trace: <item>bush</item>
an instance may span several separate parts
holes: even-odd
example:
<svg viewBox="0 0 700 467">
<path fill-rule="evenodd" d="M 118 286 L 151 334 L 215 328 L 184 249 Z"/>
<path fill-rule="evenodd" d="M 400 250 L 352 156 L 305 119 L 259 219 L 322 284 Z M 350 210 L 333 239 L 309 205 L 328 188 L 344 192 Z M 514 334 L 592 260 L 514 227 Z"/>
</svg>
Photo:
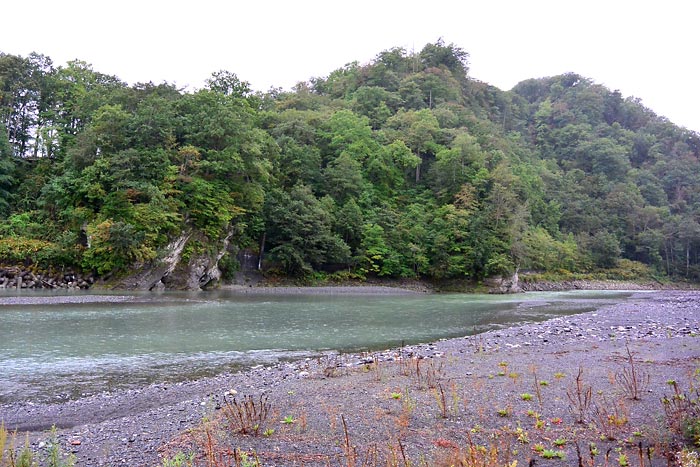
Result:
<svg viewBox="0 0 700 467">
<path fill-rule="evenodd" d="M 56 250 L 56 245 L 50 242 L 34 239 L 30 239 L 22 237 L 9 237 L 0 239 L 0 259 L 7 262 L 16 263 L 39 263 L 40 258 L 51 257 L 51 251 Z"/>
</svg>

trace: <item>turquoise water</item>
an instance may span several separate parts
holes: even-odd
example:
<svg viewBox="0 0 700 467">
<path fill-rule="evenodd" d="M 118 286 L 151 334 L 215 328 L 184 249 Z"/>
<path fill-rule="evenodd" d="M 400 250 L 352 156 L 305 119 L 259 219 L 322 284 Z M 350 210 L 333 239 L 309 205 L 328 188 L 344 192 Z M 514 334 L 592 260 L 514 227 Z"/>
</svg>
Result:
<svg viewBox="0 0 700 467">
<path fill-rule="evenodd" d="M 6 304 L 17 300 L 7 291 L 0 294 L 0 402 L 23 400 L 61 400 L 102 391 L 140 386 L 154 382 L 186 380 L 255 365 L 313 356 L 325 351 L 372 351 L 407 344 L 472 334 L 519 323 L 536 321 L 587 310 L 626 298 L 628 293 L 597 292 L 537 293 L 506 296 L 451 294 L 422 295 L 280 294 L 241 294 L 229 291 L 109 296 L 79 295 L 61 296 L 27 292 L 20 294 L 23 304 Z M 47 296 L 60 303 L 41 303 Z M 518 306 L 526 301 L 537 306 Z"/>
</svg>

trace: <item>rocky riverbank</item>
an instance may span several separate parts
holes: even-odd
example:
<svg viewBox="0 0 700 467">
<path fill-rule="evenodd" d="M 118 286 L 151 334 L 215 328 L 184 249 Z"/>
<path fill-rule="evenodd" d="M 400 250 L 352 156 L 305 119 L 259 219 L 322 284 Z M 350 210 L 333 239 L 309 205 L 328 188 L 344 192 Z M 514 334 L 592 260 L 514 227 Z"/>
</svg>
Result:
<svg viewBox="0 0 700 467">
<path fill-rule="evenodd" d="M 0 289 L 10 288 L 19 289 L 89 289 L 95 282 L 95 277 L 91 275 L 82 274 L 71 269 L 56 271 L 51 270 L 45 271 L 14 266 L 8 267 L 0 267 Z"/>
<path fill-rule="evenodd" d="M 46 429 L 55 423 L 63 449 L 76 454 L 79 466 L 156 466 L 181 452 L 205 457 L 212 449 L 224 457 L 238 449 L 258 456 L 262 465 L 382 465 L 392 455 L 417 460 L 423 455 L 435 465 L 453 465 L 473 444 L 502 446 L 493 454 L 519 460 L 518 466 L 540 457 L 539 446 L 569 460 L 548 460 L 548 465 L 573 465 L 581 448 L 588 457 L 591 443 L 597 445 L 594 465 L 608 464 L 607 455 L 633 455 L 638 448 L 654 457 L 644 465 L 666 465 L 673 444 L 678 441 L 665 422 L 661 398 L 673 391 L 670 380 L 685 392 L 700 367 L 700 292 L 641 292 L 625 302 L 583 314 L 460 338 L 364 355 L 329 354 L 321 358 L 257 368 L 244 372 L 171 385 L 161 384 L 113 394 L 103 394 L 60 404 L 19 403 L 0 406 L 0 417 L 9 428 L 29 432 L 35 450 L 46 449 Z M 244 397 L 269 401 L 269 413 L 259 427 L 267 436 L 244 435 L 223 416 L 231 400 L 245 401 Z M 619 379 L 628 369 L 632 357 L 639 378 L 639 400 L 634 400 Z M 571 403 L 578 380 L 591 401 L 586 407 Z M 619 423 L 604 425 L 609 416 Z M 576 423 L 579 416 L 586 419 L 586 424 Z"/>
</svg>

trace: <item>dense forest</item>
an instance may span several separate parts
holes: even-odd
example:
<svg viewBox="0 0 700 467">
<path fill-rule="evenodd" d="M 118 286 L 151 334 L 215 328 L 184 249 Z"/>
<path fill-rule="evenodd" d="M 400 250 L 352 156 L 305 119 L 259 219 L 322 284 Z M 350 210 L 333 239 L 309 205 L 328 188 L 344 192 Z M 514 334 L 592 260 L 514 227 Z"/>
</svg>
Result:
<svg viewBox="0 0 700 467">
<path fill-rule="evenodd" d="M 213 73 L 201 90 L 185 91 L 167 83 L 129 85 L 78 60 L 56 67 L 48 57 L 34 53 L 26 57 L 0 53 L 0 262 L 42 268 L 73 267 L 115 282 L 147 270 L 153 274 L 132 285 L 149 288 L 161 280 L 171 287 L 186 286 L 172 279 L 185 270 L 202 286 L 221 277 L 227 281 L 240 266 L 242 252 L 254 257 L 266 274 L 300 278 L 331 276 L 351 278 L 375 277 L 479 280 L 520 270 L 559 274 L 616 271 L 620 275 L 641 273 L 696 281 L 700 279 L 700 135 L 675 125 L 632 99 L 573 73 L 521 82 L 508 92 L 470 78 L 467 51 L 439 40 L 412 54 L 399 47 L 379 53 L 369 64 L 353 63 L 287 90 L 256 91 L 228 70 Z"/>
</svg>

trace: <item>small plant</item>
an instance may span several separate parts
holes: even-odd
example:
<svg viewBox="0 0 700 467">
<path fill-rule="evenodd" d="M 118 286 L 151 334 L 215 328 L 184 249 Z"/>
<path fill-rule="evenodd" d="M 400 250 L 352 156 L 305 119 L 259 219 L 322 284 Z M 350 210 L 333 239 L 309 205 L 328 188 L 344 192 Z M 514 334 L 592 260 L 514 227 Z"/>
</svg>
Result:
<svg viewBox="0 0 700 467">
<path fill-rule="evenodd" d="M 503 417 L 508 417 L 512 414 L 512 410 L 510 406 L 508 406 L 506 407 L 497 409 L 496 413 L 497 413 L 498 416 Z"/>
<path fill-rule="evenodd" d="M 520 395 L 521 400 L 526 401 L 531 401 L 533 397 L 533 395 L 528 393 L 524 393 Z"/>
<path fill-rule="evenodd" d="M 289 415 L 287 417 L 286 415 L 280 423 L 290 425 L 296 423 L 296 419 L 293 416 Z"/>
<path fill-rule="evenodd" d="M 538 443 L 534 445 L 532 449 L 536 452 L 541 455 L 545 450 L 545 446 L 543 444 L 539 443 Z"/>
<path fill-rule="evenodd" d="M 676 382 L 672 381 L 669 385 L 673 388 L 674 393 L 669 396 L 665 396 L 661 399 L 665 415 L 667 425 L 673 434 L 700 446 L 700 389 L 691 382 L 690 389 L 687 393 L 682 392 Z"/>
<path fill-rule="evenodd" d="M 522 429 L 523 428 L 519 426 L 515 429 L 514 433 L 518 441 L 523 444 L 527 444 L 530 442 L 528 433 Z"/>
<path fill-rule="evenodd" d="M 539 385 L 543 387 L 545 387 L 549 386 L 549 382 L 546 380 L 541 380 L 540 382 L 539 380 Z"/>
<path fill-rule="evenodd" d="M 570 412 L 575 416 L 577 423 L 584 424 L 590 408 L 592 400 L 592 387 L 583 383 L 583 370 L 580 366 L 579 368 L 577 376 L 572 387 L 566 390 L 567 397 L 571 404 L 569 408 Z"/>
<path fill-rule="evenodd" d="M 391 398 L 396 400 L 400 400 L 402 398 L 402 394 L 398 392 L 392 392 L 391 394 Z"/>
<path fill-rule="evenodd" d="M 252 434 L 257 436 L 262 425 L 266 422 L 271 406 L 266 395 L 261 395 L 258 399 L 248 396 L 244 397 L 242 401 L 238 401 L 235 397 L 230 401 L 224 398 L 224 404 L 222 408 L 222 412 L 232 430 L 237 433 L 244 434 Z"/>
<path fill-rule="evenodd" d="M 627 467 L 629 466 L 629 462 L 628 458 L 626 454 L 620 452 L 617 459 L 619 467 Z"/>
<path fill-rule="evenodd" d="M 557 372 L 553 374 L 554 378 L 558 380 L 562 379 L 566 376 L 565 373 L 561 372 Z"/>
<path fill-rule="evenodd" d="M 565 460 L 566 457 L 564 452 L 560 451 L 545 449 L 546 450 L 542 451 L 540 455 L 545 459 L 556 459 Z"/>
<path fill-rule="evenodd" d="M 446 396 L 445 391 L 441 383 L 437 383 L 437 387 L 432 391 L 439 408 L 441 418 L 448 418 L 452 414 L 457 415 L 459 411 L 459 399 L 456 388 L 454 384 L 451 385 L 451 397 L 449 401 Z"/>
<path fill-rule="evenodd" d="M 271 437 L 275 432 L 276 431 L 272 428 L 268 428 L 263 432 L 263 436 L 266 437 Z"/>
<path fill-rule="evenodd" d="M 192 452 L 189 456 L 184 454 L 183 452 L 179 452 L 172 458 L 167 458 L 163 459 L 162 467 L 188 467 L 193 466 L 195 456 Z"/>
<path fill-rule="evenodd" d="M 46 460 L 49 467 L 74 467 L 76 459 L 74 455 L 70 454 L 67 458 L 63 459 L 58 438 L 57 428 L 53 425 L 50 431 L 50 436 L 48 456 Z"/>
<path fill-rule="evenodd" d="M 601 434 L 601 440 L 606 440 L 611 441 L 617 439 L 619 431 L 628 423 L 628 419 L 626 409 L 621 400 L 611 402 L 604 398 L 600 402 L 595 404 L 593 412 L 593 423 Z"/>
<path fill-rule="evenodd" d="M 565 444 L 566 446 L 567 440 L 564 438 L 559 438 L 553 441 L 553 445 L 557 447 L 563 447 Z"/>
<path fill-rule="evenodd" d="M 626 365 L 615 376 L 615 380 L 623 389 L 630 399 L 635 400 L 639 400 L 641 394 L 649 384 L 650 380 L 649 374 L 638 369 L 632 353 L 630 350 L 628 345 L 626 345 L 626 350 L 627 354 Z"/>
</svg>

